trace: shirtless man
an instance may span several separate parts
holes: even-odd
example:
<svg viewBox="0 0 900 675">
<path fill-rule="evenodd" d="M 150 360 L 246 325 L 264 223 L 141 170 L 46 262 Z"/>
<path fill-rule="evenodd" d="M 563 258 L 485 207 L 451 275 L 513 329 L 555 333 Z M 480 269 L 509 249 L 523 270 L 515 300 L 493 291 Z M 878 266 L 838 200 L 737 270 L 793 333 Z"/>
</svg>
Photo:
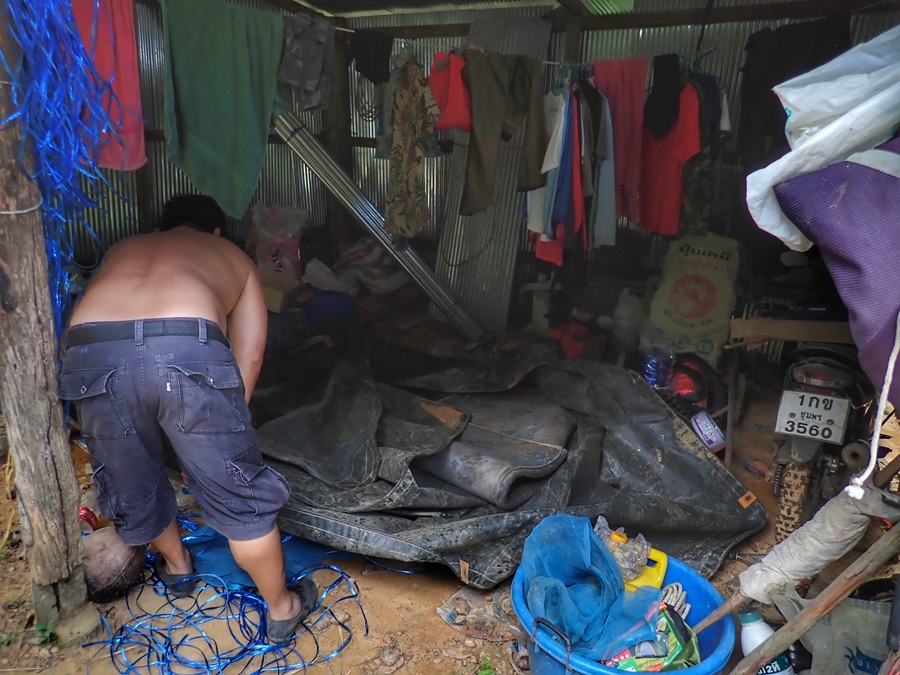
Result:
<svg viewBox="0 0 900 675">
<path fill-rule="evenodd" d="M 225 215 L 212 198 L 180 194 L 165 205 L 158 233 L 129 237 L 112 247 L 72 315 L 59 396 L 75 402 L 83 434 L 89 448 L 100 510 L 128 545 L 154 544 L 157 550 L 156 573 L 174 596 L 191 595 L 197 583 L 189 553 L 180 540 L 174 492 L 165 474 L 163 436 L 168 437 L 208 523 L 228 539 L 235 561 L 250 575 L 268 606 L 266 633 L 272 643 L 288 642 L 316 601 L 316 588 L 309 578 L 287 589 L 280 533 L 274 520 L 291 493 L 285 478 L 263 463 L 247 407 L 261 368 L 267 329 L 267 316 L 260 282 L 253 263 L 238 247 L 220 237 Z"/>
</svg>

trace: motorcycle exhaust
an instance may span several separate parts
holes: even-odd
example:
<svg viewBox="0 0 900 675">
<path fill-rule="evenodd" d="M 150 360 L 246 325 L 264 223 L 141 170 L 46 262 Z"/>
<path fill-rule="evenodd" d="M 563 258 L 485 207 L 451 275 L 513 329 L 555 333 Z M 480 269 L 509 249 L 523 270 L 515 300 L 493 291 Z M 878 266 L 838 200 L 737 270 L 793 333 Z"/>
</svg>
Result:
<svg viewBox="0 0 900 675">
<path fill-rule="evenodd" d="M 867 467 L 869 462 L 869 446 L 858 441 L 854 441 L 844 446 L 841 451 L 841 458 L 850 471 L 855 474 Z"/>
</svg>

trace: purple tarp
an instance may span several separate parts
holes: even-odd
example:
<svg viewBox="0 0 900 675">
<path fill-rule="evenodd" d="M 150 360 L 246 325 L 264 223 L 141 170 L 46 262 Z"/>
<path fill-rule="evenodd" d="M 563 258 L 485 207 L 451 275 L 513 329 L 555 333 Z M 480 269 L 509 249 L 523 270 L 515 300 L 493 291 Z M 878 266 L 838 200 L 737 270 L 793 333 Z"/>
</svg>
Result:
<svg viewBox="0 0 900 675">
<path fill-rule="evenodd" d="M 881 388 L 894 338 L 897 314 L 900 309 L 900 136 L 872 150 L 854 155 L 847 161 L 836 163 L 814 172 L 792 178 L 773 187 L 781 208 L 800 231 L 818 246 L 843 301 L 849 310 L 851 333 L 859 351 L 860 364 L 876 387 Z M 900 379 L 895 371 L 888 399 L 900 405 Z"/>
</svg>

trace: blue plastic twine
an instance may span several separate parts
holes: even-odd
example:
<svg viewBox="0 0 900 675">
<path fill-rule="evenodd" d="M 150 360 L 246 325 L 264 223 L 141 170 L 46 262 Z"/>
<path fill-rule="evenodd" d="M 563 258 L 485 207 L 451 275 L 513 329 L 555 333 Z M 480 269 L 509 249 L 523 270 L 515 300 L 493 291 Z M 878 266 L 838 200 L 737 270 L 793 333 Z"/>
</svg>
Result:
<svg viewBox="0 0 900 675">
<path fill-rule="evenodd" d="M 110 119 L 109 107 L 115 99 L 110 81 L 101 77 L 81 39 L 72 11 L 71 2 L 64 0 L 7 0 L 3 17 L 18 48 L 14 53 L 0 52 L 0 66 L 6 75 L 13 112 L 0 121 L 0 128 L 18 121 L 22 132 L 19 161 L 23 171 L 37 182 L 40 193 L 49 277 L 50 296 L 57 336 L 62 336 L 71 306 L 71 274 L 74 252 L 71 230 L 78 226 L 84 227 L 102 253 L 99 240 L 84 218 L 85 208 L 98 208 L 97 186 L 103 184 L 116 194 L 94 162 L 103 134 L 122 125 Z M 96 40 L 100 2 L 95 0 L 92 45 Z"/>
<path fill-rule="evenodd" d="M 248 589 L 228 590 L 225 582 L 213 575 L 200 575 L 213 591 L 211 595 L 200 589 L 190 598 L 176 599 L 168 595 L 162 583 L 152 571 L 149 555 L 147 569 L 151 572 L 153 584 L 141 583 L 131 588 L 126 596 L 126 607 L 132 618 L 114 632 L 104 618 L 109 636 L 107 640 L 91 643 L 84 647 L 101 646 L 90 661 L 106 651 L 116 672 L 124 674 L 217 673 L 225 671 L 250 675 L 293 672 L 334 659 L 352 640 L 353 630 L 336 616 L 335 609 L 348 601 L 358 608 L 367 635 L 368 622 L 360 601 L 358 585 L 344 572 L 331 564 L 307 568 L 291 579 L 292 583 L 316 571 L 331 571 L 335 577 L 327 586 L 319 585 L 320 594 L 315 608 L 292 640 L 285 645 L 273 645 L 265 640 L 266 605 L 260 596 Z M 223 646 L 207 632 L 213 621 L 223 621 L 234 646 Z M 325 654 L 320 644 L 327 620 L 338 633 L 338 645 Z M 153 599 L 166 598 L 159 609 L 148 609 L 145 596 L 148 592 Z"/>
</svg>

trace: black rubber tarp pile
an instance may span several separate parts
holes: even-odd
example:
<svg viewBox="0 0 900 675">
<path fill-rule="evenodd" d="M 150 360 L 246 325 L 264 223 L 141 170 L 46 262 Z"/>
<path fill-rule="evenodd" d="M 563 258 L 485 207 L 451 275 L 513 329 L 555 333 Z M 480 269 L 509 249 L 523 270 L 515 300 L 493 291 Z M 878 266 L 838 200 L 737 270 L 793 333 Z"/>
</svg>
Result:
<svg viewBox="0 0 900 675">
<path fill-rule="evenodd" d="M 390 385 L 374 382 L 364 358 L 348 356 L 332 369 L 328 385 L 320 396 L 259 427 L 261 450 L 292 485 L 293 495 L 279 518 L 283 530 L 337 549 L 401 561 L 443 563 L 473 588 L 491 588 L 515 572 L 526 536 L 541 519 L 556 512 L 590 517 L 605 516 L 612 526 L 643 533 L 655 547 L 677 557 L 708 578 L 717 570 L 728 549 L 763 526 L 767 516 L 759 503 L 741 506 L 744 489 L 646 383 L 630 371 L 600 362 L 559 360 L 553 345 L 537 344 L 492 362 L 452 369 Z"/>
</svg>

